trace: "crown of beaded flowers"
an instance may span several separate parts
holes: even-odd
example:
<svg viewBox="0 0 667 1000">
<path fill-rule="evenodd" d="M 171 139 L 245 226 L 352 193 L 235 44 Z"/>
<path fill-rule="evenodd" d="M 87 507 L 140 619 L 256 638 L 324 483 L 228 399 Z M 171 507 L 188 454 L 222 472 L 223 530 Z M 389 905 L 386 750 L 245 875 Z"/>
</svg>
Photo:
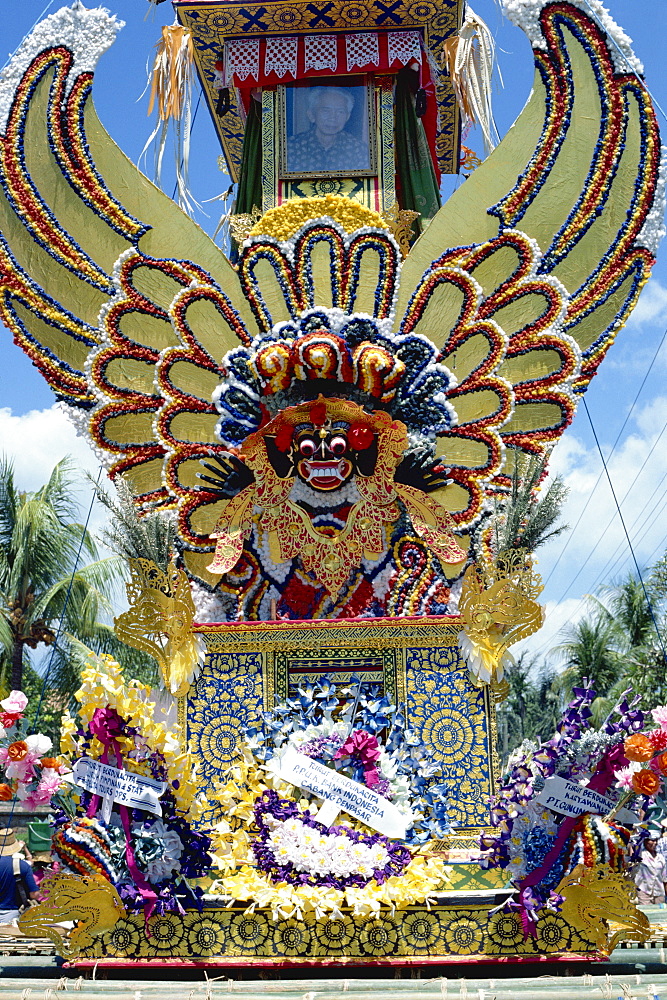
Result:
<svg viewBox="0 0 667 1000">
<path fill-rule="evenodd" d="M 447 429 L 456 421 L 456 416 L 445 395 L 457 384 L 448 369 L 437 362 L 437 351 L 430 341 L 419 335 L 400 336 L 392 333 L 390 321 L 359 314 L 348 314 L 336 307 L 306 310 L 297 321 L 279 323 L 268 333 L 257 336 L 248 347 L 239 347 L 228 353 L 223 360 L 225 378 L 214 394 L 214 400 L 221 415 L 216 432 L 224 443 L 235 446 L 281 410 L 302 401 L 315 399 L 320 393 L 348 398 L 369 410 L 384 409 L 419 434 L 426 426 L 432 434 Z"/>
</svg>

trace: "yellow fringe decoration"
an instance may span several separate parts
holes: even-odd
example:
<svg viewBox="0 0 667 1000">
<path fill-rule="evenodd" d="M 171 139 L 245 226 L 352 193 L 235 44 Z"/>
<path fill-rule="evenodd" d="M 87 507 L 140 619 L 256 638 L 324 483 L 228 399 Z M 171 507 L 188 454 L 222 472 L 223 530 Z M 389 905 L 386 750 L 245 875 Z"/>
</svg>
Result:
<svg viewBox="0 0 667 1000">
<path fill-rule="evenodd" d="M 156 54 L 149 82 L 151 90 L 148 111 L 149 116 L 157 107 L 158 121 L 140 156 L 140 163 L 151 145 L 155 142 L 155 163 L 154 180 L 161 187 L 163 159 L 171 121 L 173 125 L 175 169 L 178 205 L 187 213 L 193 215 L 194 209 L 200 207 L 191 195 L 188 178 L 192 116 L 192 92 L 194 80 L 194 54 L 192 36 L 183 26 L 176 23 L 162 28 L 161 40 L 156 45 Z"/>
<path fill-rule="evenodd" d="M 498 142 L 499 137 L 493 116 L 491 96 L 491 81 L 495 58 L 495 47 L 491 33 L 484 21 L 467 5 L 464 21 L 458 35 L 447 40 L 443 45 L 445 61 L 462 114 L 470 122 L 479 126 L 482 132 L 486 153 L 491 152 Z"/>
<path fill-rule="evenodd" d="M 189 96 L 192 80 L 194 58 L 192 37 L 189 31 L 179 24 L 162 27 L 161 39 L 156 45 L 156 54 L 151 77 L 151 89 L 148 115 L 151 115 L 156 104 L 160 120 L 165 121 L 171 118 L 180 120 Z"/>
</svg>

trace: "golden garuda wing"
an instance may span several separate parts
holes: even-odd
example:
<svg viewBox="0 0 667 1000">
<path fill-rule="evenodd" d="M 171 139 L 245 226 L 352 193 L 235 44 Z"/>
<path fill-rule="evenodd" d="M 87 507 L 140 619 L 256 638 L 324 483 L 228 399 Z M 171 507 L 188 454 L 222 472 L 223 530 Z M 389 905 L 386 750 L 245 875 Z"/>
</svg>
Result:
<svg viewBox="0 0 667 1000">
<path fill-rule="evenodd" d="M 571 421 L 578 400 L 633 307 L 652 266 L 654 252 L 664 233 L 664 180 L 660 181 L 660 141 L 654 110 L 627 38 L 597 2 L 504 1 L 505 12 L 528 34 L 535 54 L 535 82 L 528 104 L 497 148 L 453 195 L 413 247 L 403 266 L 397 312 L 404 328 L 430 337 L 460 384 L 448 397 L 459 415 L 457 426 L 439 438 L 438 450 L 461 489 L 452 511 L 464 523 L 482 506 L 484 494 L 507 485 L 518 452 L 539 453 L 549 448 Z"/>
<path fill-rule="evenodd" d="M 236 273 L 224 254 L 178 207 L 133 166 L 102 128 L 91 102 L 94 64 L 122 26 L 105 10 L 74 5 L 51 14 L 26 38 L 4 71 L 0 83 L 0 317 L 93 444 L 112 477 L 124 473 L 142 506 L 175 506 L 176 499 L 167 483 L 178 481 L 177 461 L 216 451 L 215 412 L 210 395 L 220 379 L 219 362 L 224 353 L 256 330 L 252 312 L 241 294 Z M 191 415 L 185 425 L 178 419 L 185 409 Z M 190 260 L 175 259 L 184 248 Z"/>
</svg>

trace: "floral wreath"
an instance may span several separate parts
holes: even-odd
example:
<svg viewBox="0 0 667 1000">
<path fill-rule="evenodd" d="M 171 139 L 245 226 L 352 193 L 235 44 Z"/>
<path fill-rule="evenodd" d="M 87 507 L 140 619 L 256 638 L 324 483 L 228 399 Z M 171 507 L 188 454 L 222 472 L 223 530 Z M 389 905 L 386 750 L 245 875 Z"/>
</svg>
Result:
<svg viewBox="0 0 667 1000">
<path fill-rule="evenodd" d="M 224 818 L 213 831 L 215 861 L 221 874 L 210 891 L 235 899 L 269 906 L 276 918 L 313 911 L 317 914 L 336 912 L 345 904 L 359 914 L 377 914 L 382 906 L 402 907 L 427 901 L 448 884 L 447 869 L 439 858 L 423 853 L 430 838 L 442 838 L 451 828 L 447 818 L 447 788 L 439 779 L 442 766 L 431 759 L 423 744 L 405 726 L 405 715 L 374 685 L 353 678 L 339 700 L 333 681 L 324 675 L 317 683 L 304 682 L 288 700 L 263 715 L 261 726 L 247 728 L 241 758 L 232 766 L 227 781 L 211 797 L 222 803 Z M 280 760 L 290 747 L 366 785 L 395 804 L 408 820 L 409 829 L 405 842 L 390 839 L 346 815 L 329 828 L 315 818 L 320 804 L 306 790 L 295 791 L 279 774 Z"/>
</svg>

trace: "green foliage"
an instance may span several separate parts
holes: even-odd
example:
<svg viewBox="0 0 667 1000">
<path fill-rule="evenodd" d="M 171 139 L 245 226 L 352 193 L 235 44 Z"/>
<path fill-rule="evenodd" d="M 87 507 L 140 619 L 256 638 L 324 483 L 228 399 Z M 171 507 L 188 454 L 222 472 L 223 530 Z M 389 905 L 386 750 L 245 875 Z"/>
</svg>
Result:
<svg viewBox="0 0 667 1000">
<path fill-rule="evenodd" d="M 646 585 L 632 572 L 623 579 L 601 587 L 598 596 L 590 598 L 586 616 L 563 631 L 565 641 L 553 650 L 566 667 L 558 677 L 554 687 L 564 705 L 570 700 L 573 686 L 580 684 L 585 677 L 591 679 L 598 696 L 592 705 L 593 723 L 598 726 L 606 717 L 621 694 L 629 688 L 641 697 L 644 709 L 667 702 L 667 665 L 663 651 L 667 626 L 666 611 L 667 575 L 664 558 L 646 576 Z"/>
<path fill-rule="evenodd" d="M 175 550 L 176 532 L 175 518 L 172 512 L 154 511 L 139 517 L 132 492 L 124 480 L 120 478 L 114 483 L 118 497 L 117 501 L 96 485 L 97 497 L 113 516 L 103 534 L 103 539 L 110 549 L 127 559 L 134 558 L 142 558 L 153 561 L 160 569 L 165 570 Z"/>
<path fill-rule="evenodd" d="M 5 690 L 42 683 L 33 667 L 29 650 L 49 648 L 41 668 L 47 671 L 47 690 L 41 708 L 46 712 L 51 704 L 57 716 L 63 701 L 79 686 L 81 661 L 77 644 L 82 642 L 97 652 L 111 653 L 131 675 L 152 684 L 159 676 L 154 660 L 122 644 L 114 634 L 112 624 L 113 597 L 125 575 L 125 563 L 119 554 L 100 559 L 94 538 L 77 520 L 76 483 L 71 463 L 67 458 L 55 466 L 46 484 L 35 492 L 20 491 L 16 486 L 12 464 L 0 458 L 0 687 Z"/>
<path fill-rule="evenodd" d="M 553 688 L 555 670 L 544 666 L 538 667 L 536 659 L 523 654 L 505 671 L 510 690 L 508 697 L 499 707 L 497 713 L 500 752 L 504 766 L 510 753 L 525 739 L 535 740 L 546 739 L 552 734 L 560 716 L 560 708 L 558 698 Z"/>
<path fill-rule="evenodd" d="M 526 458 L 516 451 L 510 496 L 498 504 L 494 520 L 494 545 L 496 553 L 523 547 L 529 552 L 534 552 L 549 539 L 557 536 L 568 529 L 568 525 L 557 525 L 568 491 L 561 477 L 553 477 L 540 497 L 540 484 L 544 478 L 549 455 Z"/>
</svg>

